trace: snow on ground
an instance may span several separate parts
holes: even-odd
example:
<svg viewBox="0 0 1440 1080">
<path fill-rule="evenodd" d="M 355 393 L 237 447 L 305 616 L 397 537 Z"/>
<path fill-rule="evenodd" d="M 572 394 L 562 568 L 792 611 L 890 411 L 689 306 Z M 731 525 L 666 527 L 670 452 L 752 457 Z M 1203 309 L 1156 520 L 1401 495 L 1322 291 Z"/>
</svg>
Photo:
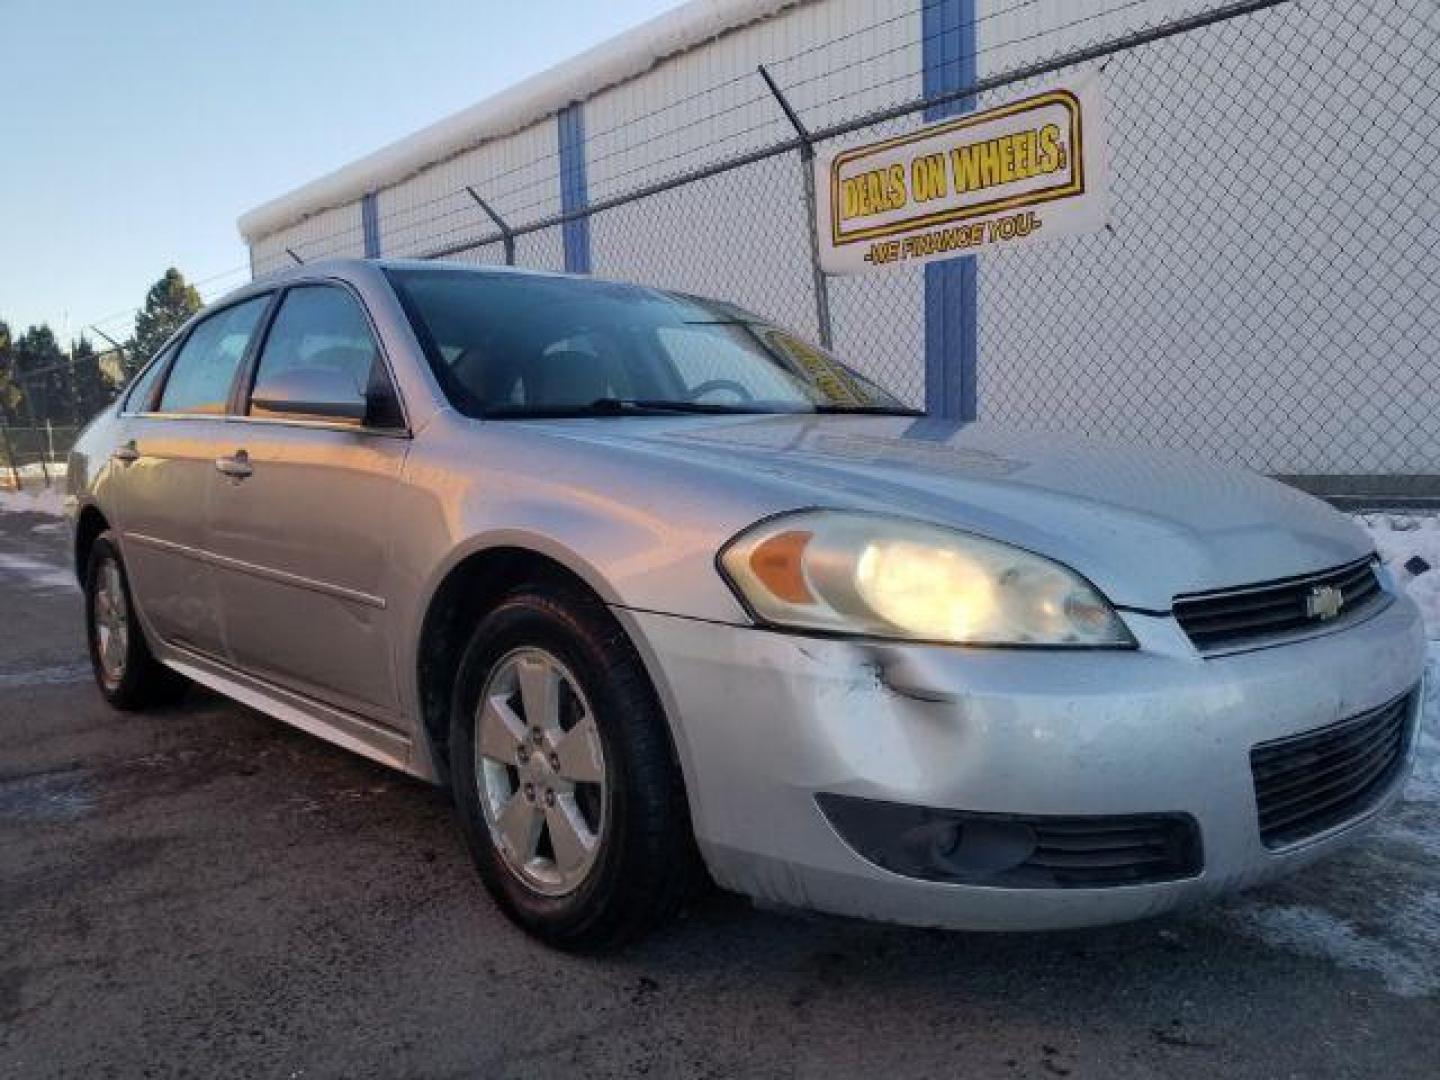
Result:
<svg viewBox="0 0 1440 1080">
<path fill-rule="evenodd" d="M 1397 581 L 1420 606 L 1431 643 L 1425 706 L 1418 735 L 1418 752 L 1414 776 L 1406 794 L 1409 799 L 1440 803 L 1440 516 L 1402 513 L 1363 514 L 1359 519 L 1373 538 L 1382 557 Z M 1405 566 L 1417 558 L 1430 566 L 1423 570 L 1418 562 L 1412 565 L 1421 573 L 1415 574 Z M 1440 836 L 1440 820 L 1436 833 Z"/>
<path fill-rule="evenodd" d="M 1420 607 L 1425 617 L 1430 639 L 1440 641 L 1440 514 L 1375 513 L 1360 516 L 1359 520 L 1369 531 L 1381 555 L 1396 577 Z M 1416 575 L 1406 568 L 1406 564 L 1418 559 L 1430 567 Z"/>
<path fill-rule="evenodd" d="M 75 590 L 79 588 L 74 572 L 56 563 L 9 552 L 0 552 L 0 577 L 17 577 L 29 588 L 47 590 Z"/>
<path fill-rule="evenodd" d="M 1391 993 L 1412 998 L 1440 993 L 1440 821 L 1440 516 L 1388 513 L 1360 517 L 1396 580 L 1421 605 L 1430 639 L 1425 699 L 1419 726 L 1415 767 L 1402 801 L 1381 820 L 1374 836 L 1343 857 L 1350 865 L 1335 868 L 1340 876 L 1363 877 L 1374 915 L 1361 920 L 1353 917 L 1354 898 L 1343 895 L 1344 883 L 1319 868 L 1265 893 L 1240 898 L 1223 913 L 1236 928 L 1274 947 L 1377 975 Z M 1405 563 L 1418 556 L 1430 565 L 1417 575 L 1405 569 Z M 1351 919 L 1337 913 L 1348 909 Z"/>
<path fill-rule="evenodd" d="M 18 491 L 0 488 L 0 512 L 30 512 L 60 518 L 63 513 L 63 489 L 59 486 L 44 486 L 36 484 L 26 486 Z"/>
</svg>

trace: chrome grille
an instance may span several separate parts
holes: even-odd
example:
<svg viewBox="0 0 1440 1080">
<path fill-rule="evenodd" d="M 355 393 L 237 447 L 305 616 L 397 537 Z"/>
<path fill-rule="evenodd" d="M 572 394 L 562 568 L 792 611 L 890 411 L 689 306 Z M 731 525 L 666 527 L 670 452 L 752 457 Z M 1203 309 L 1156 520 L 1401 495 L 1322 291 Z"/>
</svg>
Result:
<svg viewBox="0 0 1440 1080">
<path fill-rule="evenodd" d="M 1280 847 L 1310 837 L 1365 813 L 1388 788 L 1403 765 L 1415 695 L 1414 691 L 1388 704 L 1324 728 L 1255 746 L 1250 753 L 1262 841 L 1269 847 Z"/>
<path fill-rule="evenodd" d="M 1173 606 L 1174 615 L 1193 643 L 1206 652 L 1258 644 L 1352 621 L 1379 603 L 1385 595 L 1376 576 L 1373 558 L 1369 558 L 1322 573 L 1228 590 L 1178 597 Z"/>
</svg>

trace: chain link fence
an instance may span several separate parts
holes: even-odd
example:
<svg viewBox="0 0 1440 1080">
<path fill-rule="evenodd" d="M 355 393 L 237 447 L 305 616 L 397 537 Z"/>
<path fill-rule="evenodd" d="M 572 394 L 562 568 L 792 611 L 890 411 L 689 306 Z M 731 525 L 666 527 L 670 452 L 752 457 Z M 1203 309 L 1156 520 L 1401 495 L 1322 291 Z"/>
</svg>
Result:
<svg viewBox="0 0 1440 1080">
<path fill-rule="evenodd" d="M 1109 231 L 986 256 L 981 268 L 979 400 L 987 418 L 1181 447 L 1277 473 L 1397 476 L 1440 472 L 1440 261 L 1436 241 L 1440 27 L 1432 1 L 1289 3 L 1114 55 L 1106 60 L 1113 206 Z M 981 96 L 982 108 L 1025 87 Z"/>
<path fill-rule="evenodd" d="M 10 426 L 0 420 L 0 490 L 23 490 L 56 482 L 65 475 L 68 451 L 81 430 L 81 426 L 69 425 Z"/>
<path fill-rule="evenodd" d="M 488 264 L 506 261 L 503 220 L 519 266 L 564 270 L 566 229 L 586 221 L 592 273 L 729 299 L 814 337 L 830 336 L 837 354 L 915 406 L 926 402 L 924 268 L 825 279 L 814 271 L 804 184 L 806 134 L 817 149 L 874 140 L 920 127 L 936 106 L 988 108 L 1099 66 L 1105 78 L 1112 207 L 1106 231 L 986 254 L 976 260 L 977 412 L 980 420 L 1184 449 L 1326 488 L 1440 496 L 1440 183 L 1440 20 L 1434 0 L 1276 0 L 1236 3 L 1165 0 L 994 0 L 977 4 L 969 82 L 940 96 L 920 84 L 917 24 L 938 0 L 875 5 L 872 23 L 766 63 L 805 131 L 796 132 L 760 74 L 734 76 L 640 114 L 591 131 L 589 206 L 560 213 L 554 141 L 479 177 L 460 159 L 440 165 L 453 192 L 379 197 L 384 253 Z M 256 245 L 257 272 L 326 254 L 363 255 L 359 213 L 352 206 L 306 220 L 301 231 Z"/>
</svg>

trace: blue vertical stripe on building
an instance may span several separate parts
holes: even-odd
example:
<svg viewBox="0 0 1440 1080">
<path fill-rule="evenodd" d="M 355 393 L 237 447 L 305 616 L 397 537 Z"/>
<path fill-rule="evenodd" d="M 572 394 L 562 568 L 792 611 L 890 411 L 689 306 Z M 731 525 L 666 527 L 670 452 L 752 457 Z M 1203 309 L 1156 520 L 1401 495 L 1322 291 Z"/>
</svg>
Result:
<svg viewBox="0 0 1440 1080">
<path fill-rule="evenodd" d="M 557 117 L 562 212 L 567 214 L 583 209 L 588 204 L 583 113 L 582 103 L 575 102 L 561 110 Z M 589 274 L 591 269 L 589 217 L 581 217 L 565 221 L 562 227 L 565 271 L 573 273 Z"/>
<path fill-rule="evenodd" d="M 925 265 L 925 410 L 932 415 L 971 421 L 977 414 L 978 334 L 978 282 L 975 256 L 968 256 Z M 927 97 L 973 85 L 977 76 L 975 0 L 925 0 L 922 12 L 923 93 Z M 926 110 L 925 120 L 933 121 L 974 109 L 974 96 L 966 96 Z"/>
<path fill-rule="evenodd" d="M 372 192 L 363 196 L 361 206 L 364 258 L 378 258 L 381 253 L 377 199 L 377 195 Z"/>
</svg>

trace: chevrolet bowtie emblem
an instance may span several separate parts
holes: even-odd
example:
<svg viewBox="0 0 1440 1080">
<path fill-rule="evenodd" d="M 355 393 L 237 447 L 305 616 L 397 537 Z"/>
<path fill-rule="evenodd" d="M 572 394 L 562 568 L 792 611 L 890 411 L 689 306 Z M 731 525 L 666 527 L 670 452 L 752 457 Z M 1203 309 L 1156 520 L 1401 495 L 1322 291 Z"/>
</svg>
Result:
<svg viewBox="0 0 1440 1080">
<path fill-rule="evenodd" d="M 1323 620 L 1333 619 L 1339 615 L 1344 603 L 1343 591 L 1333 586 L 1323 585 L 1311 589 L 1306 600 L 1306 613 L 1309 618 Z"/>
</svg>

